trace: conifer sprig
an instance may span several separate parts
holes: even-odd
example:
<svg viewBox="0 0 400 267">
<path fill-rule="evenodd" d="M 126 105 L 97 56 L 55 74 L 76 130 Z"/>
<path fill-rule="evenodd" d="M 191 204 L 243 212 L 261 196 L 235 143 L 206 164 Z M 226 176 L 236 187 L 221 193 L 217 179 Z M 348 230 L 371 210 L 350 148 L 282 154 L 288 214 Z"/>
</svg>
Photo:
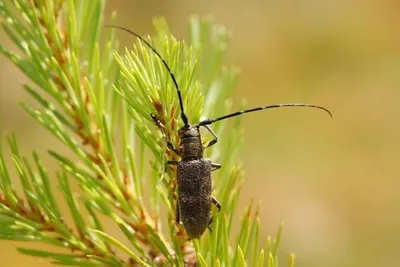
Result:
<svg viewBox="0 0 400 267">
<path fill-rule="evenodd" d="M 0 45 L 0 52 L 18 67 L 31 81 L 22 88 L 38 102 L 34 107 L 22 102 L 22 107 L 36 120 L 74 153 L 74 158 L 50 149 L 49 154 L 60 164 L 57 173 L 48 173 L 36 151 L 28 158 L 20 154 L 15 136 L 7 138 L 14 167 L 23 189 L 22 194 L 14 189 L 17 178 L 11 176 L 0 141 L 0 239 L 41 242 L 67 249 L 64 254 L 37 249 L 19 249 L 23 254 L 51 259 L 56 264 L 80 266 L 173 266 L 277 266 L 277 246 L 280 236 L 273 242 L 269 240 L 265 249 L 260 248 L 260 225 L 257 208 L 251 202 L 242 216 L 238 236 L 232 230 L 236 215 L 236 208 L 243 179 L 241 171 L 237 164 L 237 156 L 242 138 L 239 118 L 229 123 L 216 124 L 213 128 L 217 135 L 223 136 L 213 148 L 207 150 L 206 155 L 224 166 L 213 175 L 215 194 L 224 208 L 220 213 L 213 210 L 212 232 L 207 232 L 199 240 L 189 241 L 182 225 L 175 223 L 176 177 L 174 168 L 164 168 L 167 160 L 180 160 L 166 146 L 165 141 L 150 117 L 151 112 L 160 118 L 165 131 L 176 147 L 179 143 L 178 130 L 182 125 L 176 90 L 167 71 L 155 54 L 141 42 L 132 37 L 133 46 L 118 54 L 115 29 L 103 29 L 104 1 L 52 0 L 47 1 L 17 0 L 7 2 L 0 0 L 0 9 L 3 28 L 19 50 L 14 52 Z M 230 35 L 224 28 L 202 19 L 191 18 L 188 43 L 176 40 L 171 34 L 164 20 L 155 20 L 156 35 L 152 38 L 146 37 L 162 55 L 176 75 L 184 100 L 185 110 L 192 124 L 202 117 L 216 117 L 230 111 L 230 97 L 239 71 L 222 66 L 222 60 Z M 125 235 L 125 240 L 120 240 L 108 233 L 104 224 L 104 218 L 108 218 Z M 62 210 L 51 183 L 56 181 L 69 210 Z M 107 35 L 104 43 L 98 43 L 102 32 Z M 72 216 L 72 226 L 62 218 Z M 115 23 L 115 14 L 106 22 Z M 167 211 L 167 219 L 162 217 L 162 209 Z M 226 132 L 227 127 L 234 129 Z"/>
</svg>

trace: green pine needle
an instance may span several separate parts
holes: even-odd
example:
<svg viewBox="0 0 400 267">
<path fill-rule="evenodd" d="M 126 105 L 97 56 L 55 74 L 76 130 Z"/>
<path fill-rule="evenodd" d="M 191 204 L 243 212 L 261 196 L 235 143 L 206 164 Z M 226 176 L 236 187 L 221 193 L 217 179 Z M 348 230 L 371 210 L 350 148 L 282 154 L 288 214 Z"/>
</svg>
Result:
<svg viewBox="0 0 400 267">
<path fill-rule="evenodd" d="M 213 174 L 214 194 L 224 207 L 219 213 L 213 208 L 212 231 L 208 231 L 198 240 L 189 240 L 183 226 L 175 222 L 175 208 L 177 196 L 176 170 L 173 166 L 165 168 L 167 160 L 180 160 L 167 146 L 164 138 L 149 114 L 153 114 L 160 120 L 164 132 L 175 147 L 179 147 L 178 129 L 183 126 L 176 89 L 167 70 L 159 58 L 142 42 L 132 35 L 132 45 L 120 53 L 116 39 L 116 29 L 103 28 L 105 0 L 83 1 L 69 0 L 30 1 L 26 0 L 0 1 L 0 12 L 3 28 L 19 50 L 12 51 L 0 45 L 0 52 L 25 74 L 31 82 L 22 87 L 38 103 L 35 107 L 22 102 L 22 107 L 41 125 L 74 153 L 74 159 L 54 150 L 48 152 L 59 165 L 57 173 L 48 173 L 37 152 L 32 152 L 32 159 L 21 155 L 14 135 L 8 138 L 13 168 L 17 170 L 16 177 L 11 177 L 0 141 L 0 239 L 41 242 L 66 249 L 64 253 L 18 248 L 22 254 L 50 259 L 54 264 L 81 266 L 225 266 L 277 266 L 278 249 L 282 226 L 275 240 L 268 237 L 266 247 L 260 247 L 261 228 L 258 216 L 259 204 L 254 210 L 252 201 L 244 212 L 237 233 L 232 229 L 237 219 L 236 210 L 243 178 L 237 159 L 242 139 L 239 117 L 229 122 L 212 125 L 216 135 L 225 137 L 206 152 L 206 156 L 223 165 L 222 169 Z M 175 75 L 182 94 L 185 111 L 191 123 L 197 123 L 202 118 L 213 118 L 229 113 L 231 106 L 230 98 L 238 75 L 238 70 L 222 66 L 222 60 L 231 35 L 224 28 L 193 16 L 190 20 L 188 41 L 179 41 L 174 38 L 163 19 L 155 19 L 155 36 L 144 36 L 161 54 Z M 111 221 L 127 240 L 119 240 L 108 233 L 103 226 L 104 217 Z M 56 181 L 61 194 L 68 206 L 68 210 L 62 210 L 51 183 Z M 16 193 L 14 185 L 19 178 L 23 194 Z M 72 217 L 73 225 L 66 224 L 62 217 Z M 106 35 L 105 43 L 99 43 L 101 33 Z M 115 23 L 117 17 L 113 13 L 108 22 Z M 287 266 L 294 266 L 293 253 Z M 203 142 L 211 141 L 211 136 L 206 134 Z"/>
</svg>

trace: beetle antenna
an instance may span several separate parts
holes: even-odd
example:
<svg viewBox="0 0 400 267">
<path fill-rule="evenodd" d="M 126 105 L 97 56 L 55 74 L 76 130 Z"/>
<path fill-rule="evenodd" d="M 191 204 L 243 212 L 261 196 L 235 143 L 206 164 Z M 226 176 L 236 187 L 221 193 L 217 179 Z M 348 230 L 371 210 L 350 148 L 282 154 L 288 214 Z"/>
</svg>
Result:
<svg viewBox="0 0 400 267">
<path fill-rule="evenodd" d="M 321 106 L 314 105 L 310 104 L 296 103 L 287 103 L 285 104 L 276 104 L 264 106 L 262 106 L 250 109 L 243 110 L 229 114 L 223 116 L 218 118 L 212 119 L 207 119 L 202 121 L 197 124 L 197 126 L 202 126 L 209 125 L 216 122 L 237 116 L 247 113 L 268 109 L 286 107 L 304 107 L 315 108 L 320 109 L 328 113 L 332 119 L 332 113 L 327 109 Z"/>
<path fill-rule="evenodd" d="M 105 25 L 105 27 L 119 29 L 129 33 L 135 36 L 140 40 L 146 44 L 157 56 L 162 62 L 163 64 L 166 68 L 176 88 L 178 96 L 180 108 L 181 110 L 181 117 L 183 121 L 185 126 L 189 125 L 188 119 L 184 111 L 183 101 L 182 99 L 181 92 L 175 77 L 167 63 L 157 51 L 153 48 L 151 44 L 138 34 L 124 27 L 116 25 Z"/>
</svg>

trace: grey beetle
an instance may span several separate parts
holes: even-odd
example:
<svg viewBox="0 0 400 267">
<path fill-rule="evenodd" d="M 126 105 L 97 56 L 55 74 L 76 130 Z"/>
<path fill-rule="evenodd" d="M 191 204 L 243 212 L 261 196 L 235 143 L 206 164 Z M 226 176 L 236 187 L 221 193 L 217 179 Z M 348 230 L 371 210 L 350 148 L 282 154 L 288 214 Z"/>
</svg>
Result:
<svg viewBox="0 0 400 267">
<path fill-rule="evenodd" d="M 285 107 L 307 107 L 320 109 L 325 111 L 332 117 L 331 112 L 324 107 L 310 104 L 296 103 L 291 103 L 267 105 L 235 112 L 218 118 L 203 120 L 194 125 L 190 124 L 184 110 L 183 102 L 180 90 L 175 77 L 167 63 L 157 51 L 144 39 L 139 35 L 128 29 L 120 26 L 108 25 L 108 27 L 118 28 L 135 36 L 149 47 L 157 56 L 160 59 L 167 70 L 175 86 L 179 102 L 181 113 L 181 117 L 184 125 L 178 132 L 180 139 L 180 146 L 177 150 L 165 134 L 163 127 L 159 119 L 153 114 L 151 114 L 152 119 L 159 129 L 166 141 L 168 148 L 177 154 L 181 159 L 180 161 L 168 161 L 167 164 L 172 165 L 177 165 L 178 198 L 176 205 L 176 222 L 179 223 L 182 221 L 189 238 L 193 239 L 200 238 L 207 228 L 212 229 L 208 226 L 212 223 L 211 210 L 212 203 L 220 210 L 221 206 L 217 199 L 212 196 L 212 191 L 211 172 L 220 168 L 220 164 L 214 163 L 209 159 L 203 157 L 203 150 L 217 143 L 218 138 L 209 125 L 222 120 L 248 113 L 267 109 Z M 214 137 L 211 141 L 204 145 L 201 140 L 200 127 L 204 127 Z"/>
</svg>

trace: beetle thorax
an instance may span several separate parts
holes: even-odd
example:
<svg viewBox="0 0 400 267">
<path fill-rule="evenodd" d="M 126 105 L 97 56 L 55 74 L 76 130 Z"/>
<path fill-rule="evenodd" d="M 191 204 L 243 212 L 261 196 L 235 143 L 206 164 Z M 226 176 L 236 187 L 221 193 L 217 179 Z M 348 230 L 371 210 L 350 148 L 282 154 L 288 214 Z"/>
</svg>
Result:
<svg viewBox="0 0 400 267">
<path fill-rule="evenodd" d="M 179 131 L 179 135 L 181 139 L 180 144 L 180 152 L 182 159 L 193 159 L 202 158 L 203 156 L 203 146 L 201 140 L 200 132 L 198 127 L 190 125 L 182 127 Z"/>
</svg>

